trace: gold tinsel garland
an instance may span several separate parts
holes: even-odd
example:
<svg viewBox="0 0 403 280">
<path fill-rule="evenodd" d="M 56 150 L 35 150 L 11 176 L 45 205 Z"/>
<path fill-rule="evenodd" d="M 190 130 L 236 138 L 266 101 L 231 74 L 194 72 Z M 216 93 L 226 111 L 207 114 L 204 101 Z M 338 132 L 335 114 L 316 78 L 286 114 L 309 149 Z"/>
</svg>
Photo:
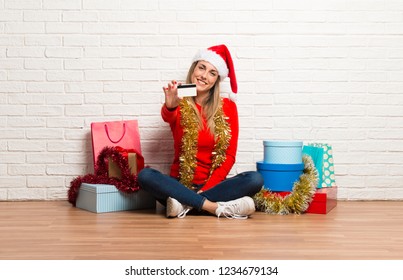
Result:
<svg viewBox="0 0 403 280">
<path fill-rule="evenodd" d="M 179 171 L 180 177 L 180 182 L 188 188 L 193 189 L 193 184 L 194 172 L 197 165 L 196 158 L 198 142 L 198 125 L 197 114 L 185 97 L 180 103 L 181 125 L 183 128 L 183 134 L 182 139 Z M 231 131 L 223 111 L 221 102 L 219 109 L 214 117 L 215 129 L 215 135 L 216 141 L 214 149 L 212 153 L 212 165 L 209 176 L 211 176 L 212 172 L 224 162 L 226 158 L 226 153 L 231 137 Z"/>
<path fill-rule="evenodd" d="M 299 178 L 299 180 L 294 183 L 292 192 L 283 197 L 280 194 L 274 193 L 269 190 L 264 188 L 253 197 L 258 210 L 271 214 L 279 214 L 283 215 L 292 213 L 299 214 L 304 213 L 307 209 L 312 201 L 313 196 L 316 190 L 316 187 L 318 183 L 318 174 L 314 164 L 310 156 L 304 155 L 303 157 L 304 169 L 303 173 Z"/>
<path fill-rule="evenodd" d="M 213 158 L 209 176 L 210 177 L 215 169 L 219 167 L 226 159 L 226 151 L 229 146 L 229 144 L 231 137 L 231 130 L 227 121 L 228 117 L 223 113 L 222 102 L 221 104 L 215 116 L 214 115 L 215 131 L 216 141 L 213 153 L 212 154 Z"/>
</svg>

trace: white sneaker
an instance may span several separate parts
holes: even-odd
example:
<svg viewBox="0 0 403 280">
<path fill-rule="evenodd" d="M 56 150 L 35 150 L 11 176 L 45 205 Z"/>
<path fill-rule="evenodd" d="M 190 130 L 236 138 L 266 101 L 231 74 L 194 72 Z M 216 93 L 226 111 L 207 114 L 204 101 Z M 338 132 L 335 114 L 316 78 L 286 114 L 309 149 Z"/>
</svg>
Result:
<svg viewBox="0 0 403 280">
<path fill-rule="evenodd" d="M 217 217 L 224 216 L 230 219 L 247 219 L 249 215 L 250 215 L 255 212 L 255 206 L 254 201 L 251 197 L 247 196 L 234 200 L 226 202 L 218 202 L 218 208 L 216 209 L 216 213 Z"/>
<path fill-rule="evenodd" d="M 192 209 L 192 207 L 186 206 L 180 203 L 180 202 L 173 198 L 169 197 L 167 200 L 166 213 L 166 217 L 173 217 L 184 218 L 188 212 Z"/>
</svg>

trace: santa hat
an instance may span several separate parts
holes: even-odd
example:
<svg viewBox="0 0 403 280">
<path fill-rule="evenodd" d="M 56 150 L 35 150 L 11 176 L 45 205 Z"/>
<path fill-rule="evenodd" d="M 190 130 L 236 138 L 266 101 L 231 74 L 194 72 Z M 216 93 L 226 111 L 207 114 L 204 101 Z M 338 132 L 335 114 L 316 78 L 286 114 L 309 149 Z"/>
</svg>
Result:
<svg viewBox="0 0 403 280">
<path fill-rule="evenodd" d="M 193 62 L 197 61 L 202 60 L 206 61 L 212 64 L 217 70 L 219 74 L 221 82 L 228 76 L 230 80 L 231 89 L 233 93 L 237 93 L 237 84 L 235 72 L 233 63 L 231 55 L 228 49 L 225 45 L 216 45 L 218 46 L 213 46 L 207 49 L 201 50 L 193 57 Z"/>
</svg>

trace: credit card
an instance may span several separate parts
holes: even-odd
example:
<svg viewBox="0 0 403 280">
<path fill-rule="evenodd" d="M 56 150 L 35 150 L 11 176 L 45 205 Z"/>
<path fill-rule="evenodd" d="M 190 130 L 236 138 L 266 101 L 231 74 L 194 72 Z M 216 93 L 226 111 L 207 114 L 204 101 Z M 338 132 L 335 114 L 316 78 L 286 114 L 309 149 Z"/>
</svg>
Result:
<svg viewBox="0 0 403 280">
<path fill-rule="evenodd" d="M 180 97 L 184 97 L 197 96 L 196 84 L 181 84 L 177 87 L 178 89 L 178 96 Z"/>
</svg>

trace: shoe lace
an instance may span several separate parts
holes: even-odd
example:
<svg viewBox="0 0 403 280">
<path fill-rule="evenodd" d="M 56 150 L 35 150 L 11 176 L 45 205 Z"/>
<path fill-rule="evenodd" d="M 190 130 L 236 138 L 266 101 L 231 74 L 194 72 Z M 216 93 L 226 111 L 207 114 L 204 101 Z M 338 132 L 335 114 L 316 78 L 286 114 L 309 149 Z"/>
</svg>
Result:
<svg viewBox="0 0 403 280">
<path fill-rule="evenodd" d="M 188 212 L 193 208 L 190 207 L 185 207 L 177 216 L 177 218 L 184 218 Z"/>
<path fill-rule="evenodd" d="M 222 209 L 218 214 L 218 218 L 222 215 L 227 218 L 230 219 L 246 219 L 249 217 L 246 215 L 238 214 L 239 212 L 239 205 L 237 204 L 229 204 L 231 205 L 219 206 L 223 208 Z"/>
</svg>

